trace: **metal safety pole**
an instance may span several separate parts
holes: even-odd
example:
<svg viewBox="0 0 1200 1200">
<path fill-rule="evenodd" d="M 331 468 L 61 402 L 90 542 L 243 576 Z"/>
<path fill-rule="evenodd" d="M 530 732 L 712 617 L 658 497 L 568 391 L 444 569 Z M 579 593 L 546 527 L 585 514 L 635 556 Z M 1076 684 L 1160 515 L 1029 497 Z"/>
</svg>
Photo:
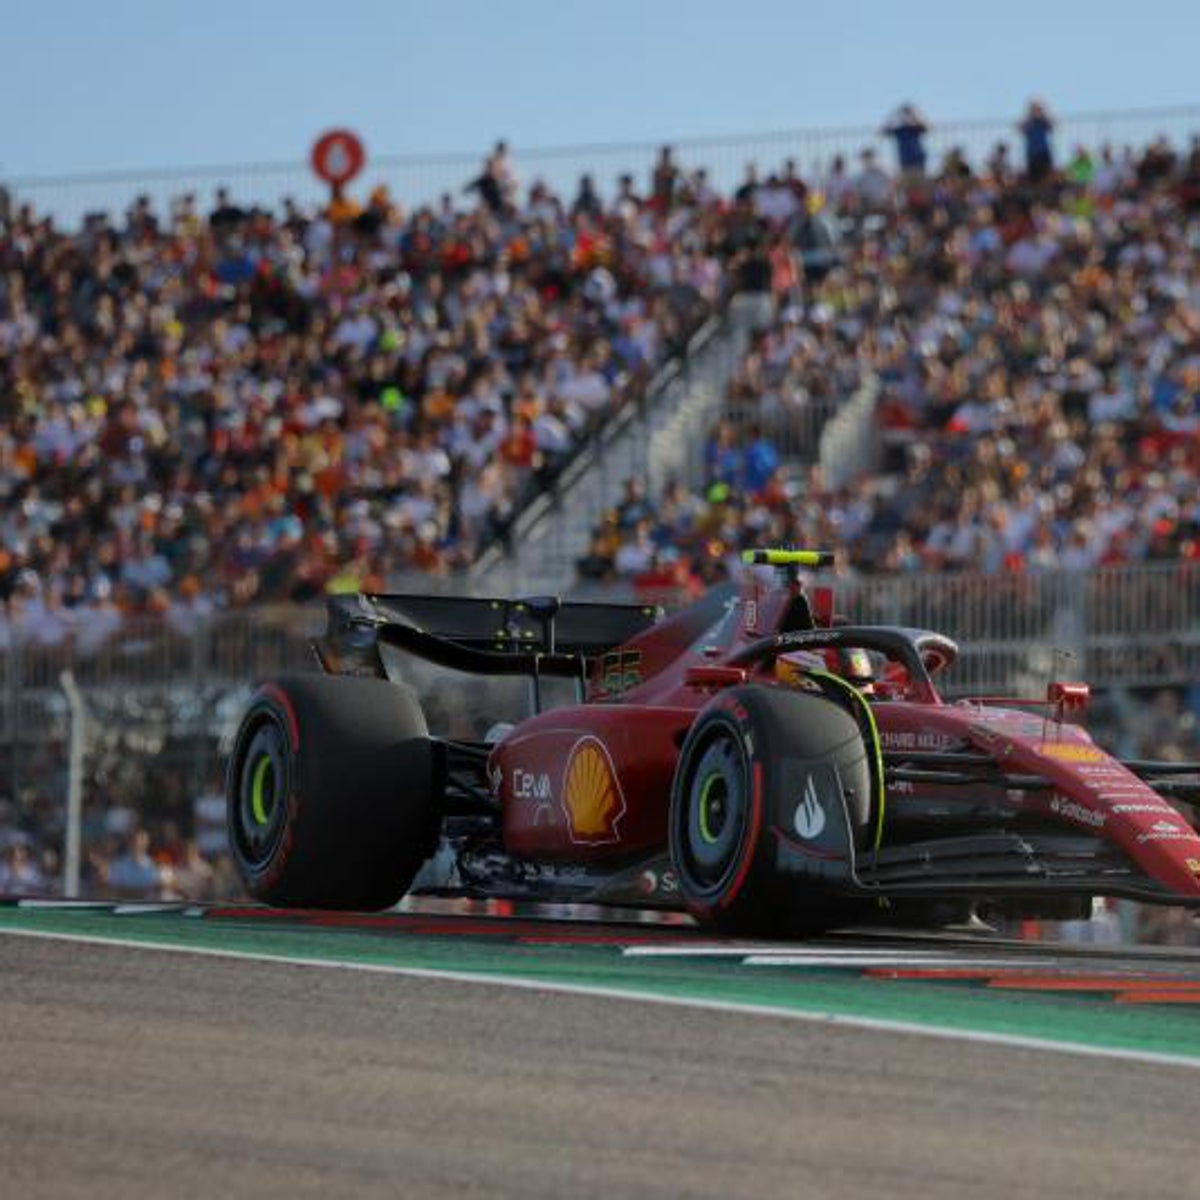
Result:
<svg viewBox="0 0 1200 1200">
<path fill-rule="evenodd" d="M 71 670 L 66 668 L 60 675 L 60 683 L 67 701 L 70 719 L 66 827 L 63 872 L 63 895 L 69 897 L 76 897 L 80 890 L 82 801 L 85 740 L 87 715 L 82 695 Z"/>
</svg>

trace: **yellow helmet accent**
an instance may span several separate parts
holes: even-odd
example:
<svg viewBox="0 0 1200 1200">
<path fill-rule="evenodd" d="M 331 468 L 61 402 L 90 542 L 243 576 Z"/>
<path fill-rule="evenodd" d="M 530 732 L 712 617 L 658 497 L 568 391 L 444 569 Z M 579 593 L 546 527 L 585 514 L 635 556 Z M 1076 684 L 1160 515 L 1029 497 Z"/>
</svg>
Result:
<svg viewBox="0 0 1200 1200">
<path fill-rule="evenodd" d="M 798 566 L 814 568 L 832 566 L 834 562 L 834 555 L 833 551 L 812 550 L 761 549 L 742 551 L 742 562 L 749 565 L 788 566 Z"/>
</svg>

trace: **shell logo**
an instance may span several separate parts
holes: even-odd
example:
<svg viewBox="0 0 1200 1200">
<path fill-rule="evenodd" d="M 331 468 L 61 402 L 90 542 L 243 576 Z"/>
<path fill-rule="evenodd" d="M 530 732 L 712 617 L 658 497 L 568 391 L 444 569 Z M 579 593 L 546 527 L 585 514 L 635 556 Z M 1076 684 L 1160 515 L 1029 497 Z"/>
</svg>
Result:
<svg viewBox="0 0 1200 1200">
<path fill-rule="evenodd" d="M 605 844 L 619 841 L 617 825 L 626 811 L 626 806 L 609 753 L 601 741 L 590 734 L 576 742 L 568 758 L 561 793 L 563 809 L 568 821 L 572 841 L 585 844 Z"/>
<path fill-rule="evenodd" d="M 1048 757 L 1067 762 L 1086 763 L 1098 762 L 1105 758 L 1104 752 L 1097 747 L 1084 743 L 1058 742 L 1043 744 L 1040 748 L 1042 753 Z"/>
</svg>

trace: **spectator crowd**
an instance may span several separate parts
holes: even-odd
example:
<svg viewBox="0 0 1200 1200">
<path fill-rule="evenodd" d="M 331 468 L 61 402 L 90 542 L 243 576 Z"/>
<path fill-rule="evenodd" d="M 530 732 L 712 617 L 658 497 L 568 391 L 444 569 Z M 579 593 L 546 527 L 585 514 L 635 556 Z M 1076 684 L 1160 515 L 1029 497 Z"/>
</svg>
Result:
<svg viewBox="0 0 1200 1200">
<path fill-rule="evenodd" d="M 538 185 L 519 190 L 502 144 L 459 205 L 449 198 L 406 213 L 379 187 L 362 207 L 340 196 L 323 212 L 242 208 L 223 190 L 207 214 L 187 195 L 163 218 L 141 198 L 120 222 L 98 214 L 70 232 L 22 205 L 0 225 L 0 578 L 9 626 L 46 645 L 75 634 L 85 645 L 101 640 L 123 613 L 208 611 L 375 586 L 400 569 L 445 572 L 470 563 L 593 430 L 628 401 L 716 301 L 722 276 L 714 245 L 720 210 L 713 195 L 690 189 L 667 160 L 669 200 L 633 196 L 630 183 L 606 206 L 585 183 L 571 204 Z"/>
<path fill-rule="evenodd" d="M 381 186 L 359 203 L 339 191 L 323 209 L 248 207 L 222 189 L 206 209 L 190 194 L 161 214 L 143 197 L 120 218 L 97 213 L 72 230 L 20 203 L 0 207 L 0 652 L 19 640 L 89 652 L 134 614 L 164 614 L 180 628 L 212 612 L 383 586 L 401 572 L 453 573 L 505 538 L 514 517 L 731 293 L 766 295 L 770 312 L 735 371 L 698 480 L 674 479 L 656 493 L 632 478 L 578 565 L 582 578 L 696 592 L 727 575 L 743 546 L 783 543 L 838 547 L 852 572 L 981 571 L 993 574 L 1200 558 L 1200 141 L 1055 153 L 1053 116 L 1034 102 L 1019 124 L 1020 157 L 1002 143 L 980 162 L 955 149 L 932 161 L 927 117 L 905 104 L 883 126 L 897 153 L 894 170 L 870 147 L 806 179 L 791 160 L 724 193 L 665 147 L 646 181 L 624 176 L 606 196 L 587 175 L 571 197 L 519 179 L 508 147 L 500 142 L 461 194 L 407 211 Z M 206 899 L 238 891 L 222 841 L 218 790 L 193 798 L 169 767 L 148 780 L 125 775 L 92 782 L 85 818 L 84 889 L 90 894 Z M 51 893 L 60 885 L 62 746 L 46 741 L 33 800 L 0 792 L 0 892 Z M 868 471 L 830 481 L 814 455 L 822 422 L 859 391 L 872 388 L 879 452 Z M 1131 754 L 1200 758 L 1195 712 L 1169 688 L 1121 718 Z"/>
<path fill-rule="evenodd" d="M 97 214 L 69 232 L 26 206 L 10 206 L 0 225 L 0 639 L 97 646 L 130 614 L 165 613 L 182 625 L 211 611 L 381 586 L 407 569 L 443 574 L 470 564 L 603 422 L 626 403 L 724 295 L 741 290 L 770 294 L 774 313 L 731 380 L 726 418 L 712 433 L 701 487 L 674 481 L 651 497 L 640 483 L 603 525 L 580 569 L 595 579 L 655 572 L 703 583 L 747 540 L 839 545 L 857 570 L 1021 570 L 1197 556 L 1198 488 L 1200 147 L 1180 153 L 1161 139 L 1139 150 L 1079 149 L 1061 166 L 1054 161 L 1052 116 L 1035 102 L 1019 125 L 1025 161 L 1016 164 L 1004 143 L 977 164 L 955 149 L 930 166 L 927 118 L 903 104 L 883 127 L 897 148 L 895 173 L 866 148 L 855 172 L 837 155 L 820 177 L 804 180 L 792 159 L 764 177 L 753 167 L 727 197 L 664 148 L 643 190 L 627 175 L 605 200 L 587 175 L 571 199 L 517 180 L 508 146 L 500 142 L 462 194 L 406 213 L 380 186 L 360 205 L 339 193 L 325 210 L 244 208 L 222 189 L 207 214 L 187 195 L 162 216 L 143 197 L 119 221 Z M 878 384 L 883 463 L 835 487 L 812 462 L 822 420 L 868 380 Z M 793 453 L 796 430 L 807 429 L 806 461 Z"/>
<path fill-rule="evenodd" d="M 601 526 L 579 569 L 585 577 L 697 586 L 726 571 L 734 553 L 746 544 L 782 543 L 838 547 L 855 572 L 980 571 L 990 574 L 1200 558 L 1200 138 L 1182 155 L 1161 139 L 1137 151 L 1077 149 L 1064 166 L 1054 166 L 1046 108 L 1033 104 L 1021 127 L 1026 141 L 1025 169 L 1013 166 L 1004 146 L 975 166 L 954 150 L 931 172 L 919 142 L 925 120 L 907 105 L 890 122 L 902 171 L 888 176 L 868 150 L 855 177 L 836 161 L 823 200 L 840 233 L 834 255 L 815 257 L 787 224 L 773 219 L 768 271 L 774 316 L 755 336 L 731 383 L 724 418 L 711 434 L 699 487 L 675 479 L 651 497 L 637 480 Z M 879 389 L 874 413 L 882 453 L 865 472 L 829 482 L 796 431 L 815 428 L 837 403 L 868 384 Z M 760 201 L 777 186 L 747 179 Z"/>
</svg>

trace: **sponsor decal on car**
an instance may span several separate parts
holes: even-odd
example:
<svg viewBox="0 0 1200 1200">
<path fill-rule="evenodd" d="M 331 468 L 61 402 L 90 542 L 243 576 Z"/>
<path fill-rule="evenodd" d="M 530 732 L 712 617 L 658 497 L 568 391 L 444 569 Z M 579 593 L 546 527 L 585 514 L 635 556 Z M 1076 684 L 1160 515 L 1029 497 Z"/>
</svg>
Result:
<svg viewBox="0 0 1200 1200">
<path fill-rule="evenodd" d="M 1067 762 L 1084 763 L 1095 763 L 1103 761 L 1106 757 L 1103 751 L 1097 747 L 1089 744 L 1076 742 L 1051 742 L 1043 744 L 1040 748 L 1041 753 L 1048 757 Z"/>
<path fill-rule="evenodd" d="M 1101 828 L 1105 825 L 1107 818 L 1106 814 L 1090 809 L 1072 800 L 1056 796 L 1050 802 L 1051 812 L 1078 823 L 1094 828 Z"/>
<path fill-rule="evenodd" d="M 1187 868 L 1194 874 L 1200 875 L 1200 859 L 1192 858 L 1187 858 L 1186 863 Z"/>
<path fill-rule="evenodd" d="M 1195 839 L 1196 833 L 1188 826 L 1182 826 L 1166 820 L 1159 820 L 1153 825 L 1150 830 L 1139 835 L 1137 839 L 1139 844 L 1156 841 L 1183 840 Z"/>
<path fill-rule="evenodd" d="M 622 650 L 608 652 L 602 656 L 600 675 L 597 695 L 606 698 L 615 698 L 644 682 L 642 654 L 640 650 Z"/>
<path fill-rule="evenodd" d="M 544 822 L 552 823 L 551 811 L 552 797 L 550 777 L 546 772 L 534 772 L 518 767 L 513 767 L 511 773 L 512 786 L 511 793 L 513 800 L 533 805 L 532 825 L 537 826 Z"/>
<path fill-rule="evenodd" d="M 1072 768 L 1088 786 L 1098 789 L 1113 790 L 1123 787 L 1135 787 L 1139 786 L 1135 777 L 1118 765 L 1105 765 L 1097 766 L 1086 764 L 1075 764 Z"/>
<path fill-rule="evenodd" d="M 550 780 L 547 773 L 534 773 L 515 767 L 512 773 L 514 798 L 524 800 L 550 800 Z"/>
<path fill-rule="evenodd" d="M 1144 802 L 1120 803 L 1112 805 L 1111 811 L 1118 814 L 1135 813 L 1161 813 L 1169 811 L 1169 806 L 1161 802 Z"/>
<path fill-rule="evenodd" d="M 679 889 L 678 877 L 672 869 L 666 869 L 658 872 L 651 868 L 647 868 L 640 875 L 638 881 L 639 891 L 646 896 L 672 896 L 677 894 Z"/>
<path fill-rule="evenodd" d="M 924 730 L 918 731 L 880 730 L 880 742 L 884 750 L 915 750 L 944 751 L 959 745 L 962 741 L 958 737 L 938 731 Z"/>
<path fill-rule="evenodd" d="M 802 798 L 797 806 L 793 820 L 793 826 L 797 836 L 806 841 L 810 841 L 818 837 L 826 826 L 826 817 L 817 792 L 815 777 L 810 773 L 807 779 Z"/>
<path fill-rule="evenodd" d="M 572 841 L 578 844 L 597 845 L 619 841 L 618 823 L 626 811 L 626 803 L 607 748 L 596 736 L 588 734 L 578 739 L 569 754 L 563 778 L 561 801 Z"/>
</svg>

